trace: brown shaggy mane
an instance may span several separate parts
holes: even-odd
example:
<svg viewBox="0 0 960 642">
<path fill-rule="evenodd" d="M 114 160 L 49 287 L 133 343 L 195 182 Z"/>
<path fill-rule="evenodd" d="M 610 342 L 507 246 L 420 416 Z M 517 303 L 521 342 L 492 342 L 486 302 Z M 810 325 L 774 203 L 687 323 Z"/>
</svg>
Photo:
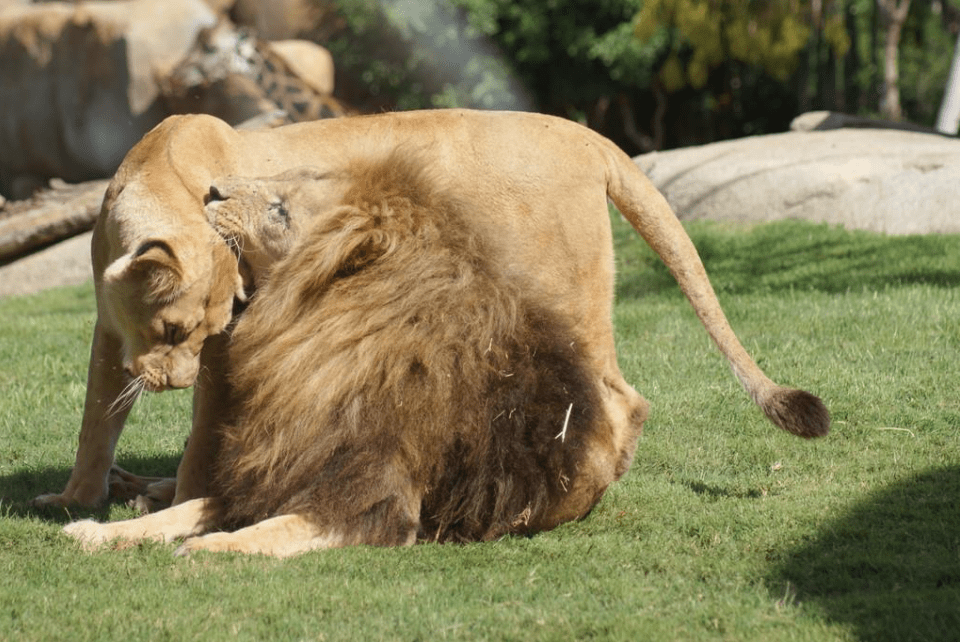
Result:
<svg viewBox="0 0 960 642">
<path fill-rule="evenodd" d="M 415 153 L 399 151 L 379 160 L 356 162 L 351 169 L 351 186 L 339 207 L 323 214 L 273 270 L 236 326 L 230 356 L 239 416 L 224 433 L 214 492 L 223 500 L 218 521 L 228 528 L 244 526 L 275 515 L 296 513 L 343 537 L 343 543 L 406 544 L 416 537 L 442 541 L 486 540 L 511 532 L 529 532 L 574 482 L 591 439 L 608 426 L 597 418 L 600 400 L 565 321 L 531 303 L 491 261 L 456 199 L 444 191 Z"/>
</svg>

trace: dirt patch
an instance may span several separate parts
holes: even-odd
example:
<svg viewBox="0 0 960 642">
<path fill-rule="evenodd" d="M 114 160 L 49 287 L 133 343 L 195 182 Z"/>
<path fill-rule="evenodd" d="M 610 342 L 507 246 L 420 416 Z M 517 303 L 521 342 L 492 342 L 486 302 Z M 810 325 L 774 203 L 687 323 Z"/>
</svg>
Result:
<svg viewBox="0 0 960 642">
<path fill-rule="evenodd" d="M 93 279 L 90 251 L 92 232 L 88 232 L 64 241 L 19 260 L 0 267 L 0 297 L 30 294 L 52 287 L 81 284 Z"/>
</svg>

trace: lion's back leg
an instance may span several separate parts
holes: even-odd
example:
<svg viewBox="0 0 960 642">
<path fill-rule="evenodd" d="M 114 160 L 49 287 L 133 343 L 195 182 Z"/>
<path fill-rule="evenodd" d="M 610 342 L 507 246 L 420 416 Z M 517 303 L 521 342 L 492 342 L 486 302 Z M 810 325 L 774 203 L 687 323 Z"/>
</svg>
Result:
<svg viewBox="0 0 960 642">
<path fill-rule="evenodd" d="M 597 405 L 591 437 L 585 445 L 581 465 L 568 484 L 568 490 L 553 503 L 533 530 L 547 530 L 567 521 L 581 518 L 588 514 L 610 484 L 619 479 L 629 469 L 641 431 L 649 413 L 649 403 L 624 378 L 618 364 L 612 317 L 613 289 L 612 253 L 605 247 L 580 272 L 587 277 L 575 290 L 559 290 L 544 304 L 560 318 L 572 319 L 573 346 L 580 356 L 588 378 L 595 388 Z M 564 306 L 559 308 L 550 303 L 563 300 Z"/>
<path fill-rule="evenodd" d="M 631 411 L 633 415 L 626 419 L 623 414 L 629 406 L 625 397 L 621 399 L 607 397 L 602 402 L 602 411 L 591 424 L 590 434 L 585 436 L 580 444 L 578 462 L 575 469 L 561 476 L 559 483 L 564 492 L 555 495 L 537 520 L 528 524 L 524 529 L 533 532 L 550 530 L 566 522 L 581 519 L 587 516 L 599 501 L 610 484 L 618 480 L 628 469 L 633 457 L 639 432 L 646 414 L 646 402 L 636 394 L 642 403 Z M 616 416 L 610 414 L 611 408 L 615 410 Z"/>
</svg>

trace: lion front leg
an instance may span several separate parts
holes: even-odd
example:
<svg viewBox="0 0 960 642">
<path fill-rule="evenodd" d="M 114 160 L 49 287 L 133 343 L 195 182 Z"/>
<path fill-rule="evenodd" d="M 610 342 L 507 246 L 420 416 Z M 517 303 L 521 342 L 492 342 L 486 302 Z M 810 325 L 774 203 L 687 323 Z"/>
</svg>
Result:
<svg viewBox="0 0 960 642">
<path fill-rule="evenodd" d="M 198 535 L 208 530 L 208 520 L 216 505 L 214 499 L 205 498 L 194 500 L 153 513 L 129 520 L 101 523 L 90 520 L 77 521 L 66 525 L 63 530 L 69 536 L 79 541 L 86 550 L 93 550 L 115 540 L 134 542 L 152 540 L 166 543 L 180 538 Z"/>
<path fill-rule="evenodd" d="M 77 505 L 93 507 L 107 500 L 109 490 L 108 477 L 113 464 L 115 447 L 135 397 L 135 391 L 130 386 L 130 380 L 124 371 L 121 362 L 122 346 L 119 340 L 103 328 L 99 320 L 95 327 L 91 351 L 83 416 L 74 468 L 62 494 L 43 494 L 33 500 L 34 506 L 64 506 Z"/>
<path fill-rule="evenodd" d="M 271 518 L 233 532 L 217 532 L 189 538 L 177 549 L 176 554 L 182 556 L 201 550 L 215 552 L 236 552 L 248 554 L 261 554 L 281 558 L 289 557 L 313 550 L 339 548 L 357 543 L 357 537 L 349 535 L 334 528 L 321 529 L 304 517 L 296 514 L 289 514 Z M 397 543 L 401 545 L 412 545 L 416 540 L 416 529 L 410 529 L 406 537 Z"/>
</svg>

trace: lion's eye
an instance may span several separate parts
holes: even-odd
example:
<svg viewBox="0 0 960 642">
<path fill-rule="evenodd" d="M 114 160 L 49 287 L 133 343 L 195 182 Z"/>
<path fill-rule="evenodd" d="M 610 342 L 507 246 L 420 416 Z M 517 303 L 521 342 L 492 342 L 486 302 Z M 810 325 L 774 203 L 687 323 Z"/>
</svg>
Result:
<svg viewBox="0 0 960 642">
<path fill-rule="evenodd" d="M 167 345 L 176 346 L 183 342 L 186 338 L 186 332 L 184 328 L 178 324 L 164 323 L 164 341 Z"/>
<path fill-rule="evenodd" d="M 286 223 L 290 222 L 289 221 L 289 212 L 286 205 L 283 201 L 278 201 L 270 204 L 270 208 L 273 213 L 280 218 Z"/>
</svg>

